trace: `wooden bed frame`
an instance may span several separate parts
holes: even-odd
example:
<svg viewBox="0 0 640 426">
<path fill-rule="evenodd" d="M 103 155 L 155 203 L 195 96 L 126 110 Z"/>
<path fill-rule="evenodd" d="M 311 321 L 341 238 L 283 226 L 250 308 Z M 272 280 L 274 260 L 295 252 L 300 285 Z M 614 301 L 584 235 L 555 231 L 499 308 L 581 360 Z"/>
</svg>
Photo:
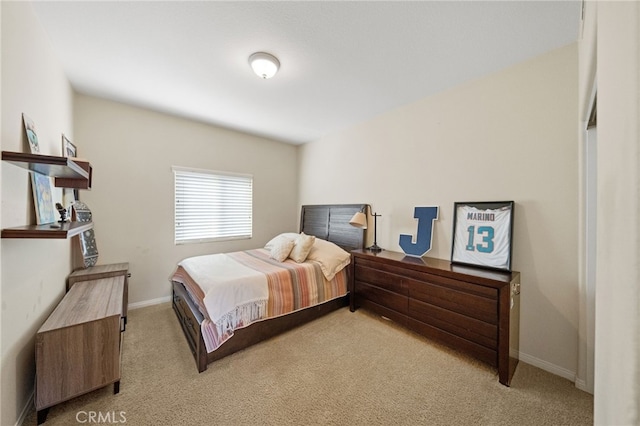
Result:
<svg viewBox="0 0 640 426">
<path fill-rule="evenodd" d="M 349 295 L 278 317 L 257 322 L 247 327 L 235 331 L 233 336 L 215 351 L 207 354 L 200 325 L 204 318 L 184 287 L 181 283 L 172 281 L 173 299 L 172 304 L 195 360 L 199 372 L 206 370 L 208 364 L 259 342 L 287 331 L 349 304 Z M 335 205 L 302 205 L 300 223 L 300 232 L 333 242 L 348 251 L 364 248 L 364 230 L 351 226 L 348 221 L 358 211 L 365 212 L 366 204 L 339 204 Z"/>
</svg>

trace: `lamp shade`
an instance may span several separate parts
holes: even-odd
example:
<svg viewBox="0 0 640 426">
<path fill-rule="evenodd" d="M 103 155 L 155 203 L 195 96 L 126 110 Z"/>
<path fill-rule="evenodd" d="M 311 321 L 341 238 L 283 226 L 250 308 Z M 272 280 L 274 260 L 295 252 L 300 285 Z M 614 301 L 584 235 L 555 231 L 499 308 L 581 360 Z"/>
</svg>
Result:
<svg viewBox="0 0 640 426">
<path fill-rule="evenodd" d="M 356 212 L 350 221 L 350 225 L 363 229 L 367 229 L 367 220 L 366 215 L 362 212 Z"/>
<path fill-rule="evenodd" d="M 277 72 L 279 68 L 280 64 L 277 58 L 267 53 L 261 52 L 256 52 L 249 57 L 249 63 L 256 74 L 263 79 L 267 79 L 273 77 Z"/>
</svg>

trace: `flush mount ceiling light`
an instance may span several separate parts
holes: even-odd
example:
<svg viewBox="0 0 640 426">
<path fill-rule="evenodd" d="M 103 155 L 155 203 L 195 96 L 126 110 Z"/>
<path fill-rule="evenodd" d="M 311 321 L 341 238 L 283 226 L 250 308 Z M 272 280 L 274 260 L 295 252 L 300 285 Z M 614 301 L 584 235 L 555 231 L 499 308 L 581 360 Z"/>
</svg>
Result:
<svg viewBox="0 0 640 426">
<path fill-rule="evenodd" d="M 280 64 L 277 58 L 267 53 L 261 52 L 256 52 L 249 57 L 249 63 L 256 74 L 263 79 L 267 79 L 273 77 L 279 69 Z"/>
</svg>

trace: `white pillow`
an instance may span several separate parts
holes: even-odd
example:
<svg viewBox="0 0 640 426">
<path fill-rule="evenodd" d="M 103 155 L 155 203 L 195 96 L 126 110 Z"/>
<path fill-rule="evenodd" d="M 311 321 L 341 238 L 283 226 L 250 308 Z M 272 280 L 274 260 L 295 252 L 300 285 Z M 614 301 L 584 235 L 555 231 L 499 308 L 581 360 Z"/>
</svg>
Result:
<svg viewBox="0 0 640 426">
<path fill-rule="evenodd" d="M 271 246 L 270 253 L 270 257 L 281 262 L 285 261 L 289 255 L 291 251 L 294 246 L 294 240 L 284 237 L 276 240 Z"/>
<path fill-rule="evenodd" d="M 288 232 L 286 233 L 282 233 L 278 235 L 273 238 L 268 242 L 266 244 L 264 248 L 268 250 L 271 250 L 274 244 L 278 243 L 280 239 L 287 239 L 293 241 L 297 238 L 299 234 L 297 233 L 292 232 Z"/>
<path fill-rule="evenodd" d="M 289 257 L 299 264 L 305 261 L 316 239 L 315 236 L 311 236 L 301 233 L 296 238 L 294 246 L 289 255 Z"/>
<path fill-rule="evenodd" d="M 350 263 L 351 257 L 349 253 L 333 243 L 328 241 L 317 238 L 306 259 L 315 261 L 319 263 L 325 277 L 330 282 L 335 276 L 335 275 Z"/>
</svg>

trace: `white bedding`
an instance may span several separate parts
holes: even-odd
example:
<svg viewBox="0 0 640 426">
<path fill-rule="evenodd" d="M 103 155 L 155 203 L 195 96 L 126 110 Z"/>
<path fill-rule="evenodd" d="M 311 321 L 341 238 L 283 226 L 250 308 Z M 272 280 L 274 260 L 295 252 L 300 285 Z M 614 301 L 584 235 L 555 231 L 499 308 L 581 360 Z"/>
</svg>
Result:
<svg viewBox="0 0 640 426">
<path fill-rule="evenodd" d="M 205 294 L 204 303 L 211 320 L 217 324 L 233 322 L 244 319 L 246 324 L 249 319 L 253 320 L 265 317 L 268 298 L 268 287 L 266 275 L 243 265 L 225 254 L 214 254 L 188 258 L 179 263 L 200 286 Z M 215 270 L 215 274 L 210 273 Z"/>
</svg>

